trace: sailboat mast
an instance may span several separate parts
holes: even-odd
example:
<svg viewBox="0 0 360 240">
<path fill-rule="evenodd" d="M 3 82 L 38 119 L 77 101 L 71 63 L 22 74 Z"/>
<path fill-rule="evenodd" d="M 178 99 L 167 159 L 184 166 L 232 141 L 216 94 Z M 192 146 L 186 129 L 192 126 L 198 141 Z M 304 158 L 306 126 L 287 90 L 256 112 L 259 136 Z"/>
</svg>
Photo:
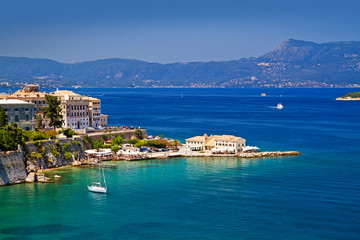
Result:
<svg viewBox="0 0 360 240">
<path fill-rule="evenodd" d="M 102 170 L 104 180 L 105 188 L 107 189 L 106 181 L 103 167 Z"/>
</svg>

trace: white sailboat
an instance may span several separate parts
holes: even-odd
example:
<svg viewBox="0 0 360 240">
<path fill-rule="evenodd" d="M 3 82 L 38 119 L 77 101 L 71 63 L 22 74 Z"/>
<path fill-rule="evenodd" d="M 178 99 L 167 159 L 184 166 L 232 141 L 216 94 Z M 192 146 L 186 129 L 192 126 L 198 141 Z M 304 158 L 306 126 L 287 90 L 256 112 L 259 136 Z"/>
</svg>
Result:
<svg viewBox="0 0 360 240">
<path fill-rule="evenodd" d="M 278 109 L 283 109 L 284 108 L 282 104 L 280 103 L 278 103 L 276 107 Z"/>
<path fill-rule="evenodd" d="M 99 182 L 93 182 L 91 186 L 87 186 L 89 191 L 97 193 L 102 193 L 106 194 L 107 192 L 107 188 L 106 181 L 103 168 L 102 169 L 101 164 L 99 164 Z M 102 177 L 103 179 L 104 183 L 104 187 L 102 184 Z"/>
</svg>

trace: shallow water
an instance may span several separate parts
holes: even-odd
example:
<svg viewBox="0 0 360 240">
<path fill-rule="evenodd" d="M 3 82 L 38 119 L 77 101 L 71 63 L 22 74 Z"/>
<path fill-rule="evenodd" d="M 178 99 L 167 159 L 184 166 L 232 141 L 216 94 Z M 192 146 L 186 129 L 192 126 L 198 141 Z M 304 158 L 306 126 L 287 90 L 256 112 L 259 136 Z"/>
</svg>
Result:
<svg viewBox="0 0 360 240">
<path fill-rule="evenodd" d="M 116 125 L 139 125 L 147 128 L 150 135 L 162 134 L 182 140 L 196 134 L 233 134 L 246 138 L 249 145 L 257 145 L 263 150 L 297 150 L 303 152 L 302 156 L 246 160 L 231 158 L 224 159 L 182 158 L 136 162 L 118 162 L 118 169 L 105 169 L 109 190 L 107 195 L 87 192 L 86 185 L 97 179 L 98 170 L 89 168 L 71 168 L 50 172 L 49 175 L 59 174 L 64 178 L 55 184 L 21 184 L 0 188 L 0 238 L 7 239 L 359 239 L 360 227 L 360 102 L 334 102 L 335 97 L 357 90 L 349 89 L 147 89 L 76 89 L 81 93 L 94 96 L 101 95 L 103 112 L 110 114 L 108 123 Z M 270 108 L 281 102 L 285 108 L 281 110 Z M 267 92 L 267 97 L 260 97 L 260 92 Z"/>
</svg>

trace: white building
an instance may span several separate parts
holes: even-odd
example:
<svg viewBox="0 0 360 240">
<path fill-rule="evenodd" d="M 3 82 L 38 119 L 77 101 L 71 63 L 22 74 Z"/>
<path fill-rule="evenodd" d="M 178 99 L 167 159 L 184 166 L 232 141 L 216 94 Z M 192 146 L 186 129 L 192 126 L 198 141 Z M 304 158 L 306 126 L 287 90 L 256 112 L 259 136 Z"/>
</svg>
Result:
<svg viewBox="0 0 360 240">
<path fill-rule="evenodd" d="M 192 150 L 195 151 L 204 151 L 209 150 L 215 153 L 218 152 L 225 153 L 240 153 L 245 146 L 246 144 L 246 140 L 240 137 L 238 137 L 231 135 L 215 135 L 207 136 L 207 134 L 204 134 L 204 136 L 197 136 L 190 138 L 186 139 L 186 149 Z"/>
<path fill-rule="evenodd" d="M 61 114 L 63 115 L 63 128 L 74 128 L 81 129 L 86 128 L 90 126 L 89 107 L 89 100 L 82 96 L 71 91 L 65 90 L 58 90 L 49 94 L 57 97 L 61 100 L 61 105 L 62 110 Z"/>
</svg>

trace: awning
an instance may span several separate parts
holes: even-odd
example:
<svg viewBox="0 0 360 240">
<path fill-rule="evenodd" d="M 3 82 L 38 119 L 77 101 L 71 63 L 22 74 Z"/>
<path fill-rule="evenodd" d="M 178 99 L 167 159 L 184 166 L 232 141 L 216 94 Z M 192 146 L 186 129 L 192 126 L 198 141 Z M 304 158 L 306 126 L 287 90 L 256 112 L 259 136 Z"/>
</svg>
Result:
<svg viewBox="0 0 360 240">
<path fill-rule="evenodd" d="M 245 151 L 254 150 L 258 150 L 259 148 L 258 147 L 250 146 L 246 146 L 241 150 Z"/>
</svg>

